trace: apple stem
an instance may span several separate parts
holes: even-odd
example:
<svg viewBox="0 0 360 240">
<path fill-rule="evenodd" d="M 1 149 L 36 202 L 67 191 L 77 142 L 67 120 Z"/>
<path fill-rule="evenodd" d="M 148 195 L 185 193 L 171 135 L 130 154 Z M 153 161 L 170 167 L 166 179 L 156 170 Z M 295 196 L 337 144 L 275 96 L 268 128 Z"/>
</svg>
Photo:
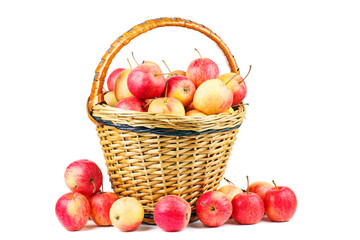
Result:
<svg viewBox="0 0 360 240">
<path fill-rule="evenodd" d="M 167 98 L 168 84 L 168 82 L 166 82 L 165 93 L 165 98 Z"/>
<path fill-rule="evenodd" d="M 162 60 L 169 72 L 171 72 L 171 71 L 168 66 L 164 60 Z"/>
<path fill-rule="evenodd" d="M 96 190 L 95 182 L 94 184 L 93 178 L 90 178 L 90 182 L 92 183 L 94 188 L 93 189 L 93 193 L 95 193 L 95 188 Z"/>
<path fill-rule="evenodd" d="M 233 182 L 228 179 L 224 177 L 224 180 L 228 182 L 230 184 L 235 185 Z"/>
<path fill-rule="evenodd" d="M 131 70 L 132 68 L 132 66 L 130 62 L 129 58 L 127 58 L 128 63 L 130 67 Z"/>
<path fill-rule="evenodd" d="M 149 105 L 150 105 L 153 100 L 154 102 L 154 99 L 153 99 L 150 101 L 145 105 L 144 105 L 143 109 L 144 109 Z M 156 100 L 156 97 L 155 98 Z"/>
<path fill-rule="evenodd" d="M 250 177 L 246 176 L 247 180 L 247 189 L 246 190 L 248 196 L 249 194 L 249 178 Z"/>
<path fill-rule="evenodd" d="M 240 84 L 241 83 L 246 79 L 250 72 L 252 67 L 252 65 L 249 65 L 249 69 L 247 74 L 246 75 L 239 83 Z"/>
<path fill-rule="evenodd" d="M 77 186 L 76 184 L 72 191 L 72 198 L 74 198 L 75 190 L 77 187 Z"/>
<path fill-rule="evenodd" d="M 202 205 L 204 205 L 210 209 L 211 211 L 215 211 L 216 210 L 215 207 L 212 207 L 203 202 L 199 203 Z"/>
<path fill-rule="evenodd" d="M 275 185 L 275 189 L 278 190 L 279 190 L 274 180 L 272 180 L 273 184 Z"/>
<path fill-rule="evenodd" d="M 230 78 L 225 84 L 226 85 L 237 76 L 239 75 L 237 74 L 236 74 Z"/>
<path fill-rule="evenodd" d="M 202 57 L 200 53 L 199 50 L 198 51 L 195 47 L 195 51 L 197 51 L 200 57 L 201 59 Z"/>
<path fill-rule="evenodd" d="M 136 64 L 139 65 L 134 56 L 134 54 L 135 53 L 131 52 L 133 58 Z"/>
</svg>

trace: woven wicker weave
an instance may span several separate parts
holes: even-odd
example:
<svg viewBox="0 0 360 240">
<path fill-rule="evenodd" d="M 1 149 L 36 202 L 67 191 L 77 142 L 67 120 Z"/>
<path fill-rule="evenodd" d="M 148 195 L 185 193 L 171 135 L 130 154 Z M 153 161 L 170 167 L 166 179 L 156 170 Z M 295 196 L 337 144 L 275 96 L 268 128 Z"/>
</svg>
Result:
<svg viewBox="0 0 360 240">
<path fill-rule="evenodd" d="M 203 192 L 217 189 L 225 171 L 226 165 L 239 128 L 245 116 L 245 107 L 241 103 L 232 114 L 225 113 L 203 117 L 194 116 L 190 117 L 150 113 L 130 112 L 108 106 L 104 102 L 103 86 L 108 68 L 112 60 L 122 47 L 141 34 L 157 27 L 176 26 L 193 29 L 204 34 L 217 43 L 220 49 L 224 52 L 232 72 L 238 72 L 236 62 L 228 48 L 217 35 L 205 26 L 179 18 L 162 18 L 149 20 L 132 28 L 117 39 L 111 46 L 105 54 L 97 68 L 90 96 L 87 103 L 88 116 L 97 126 L 97 131 L 104 154 L 112 187 L 114 191 L 119 197 L 128 196 L 136 197 L 144 206 L 145 216 L 144 223 L 154 223 L 152 214 L 156 203 L 160 197 L 167 195 L 178 195 L 190 203 L 193 212 L 191 221 L 196 220 L 195 208 L 197 200 Z"/>
</svg>

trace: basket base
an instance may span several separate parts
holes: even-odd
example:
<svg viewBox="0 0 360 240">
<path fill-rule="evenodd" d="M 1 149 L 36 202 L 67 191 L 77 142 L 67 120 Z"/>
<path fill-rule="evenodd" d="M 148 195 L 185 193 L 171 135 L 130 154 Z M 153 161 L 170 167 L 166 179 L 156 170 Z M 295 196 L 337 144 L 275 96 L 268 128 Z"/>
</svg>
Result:
<svg viewBox="0 0 360 240">
<path fill-rule="evenodd" d="M 144 217 L 142 224 L 143 223 L 151 225 L 156 225 L 156 223 L 155 222 L 152 214 L 145 214 Z M 191 214 L 190 223 L 194 222 L 198 220 L 198 218 L 195 211 Z"/>
</svg>

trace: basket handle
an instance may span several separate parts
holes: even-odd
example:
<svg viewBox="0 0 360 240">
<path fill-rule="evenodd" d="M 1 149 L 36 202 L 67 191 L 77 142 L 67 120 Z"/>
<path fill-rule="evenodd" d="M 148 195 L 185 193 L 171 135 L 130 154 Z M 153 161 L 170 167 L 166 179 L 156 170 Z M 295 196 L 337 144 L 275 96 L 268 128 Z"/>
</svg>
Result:
<svg viewBox="0 0 360 240">
<path fill-rule="evenodd" d="M 103 87 L 107 71 L 113 59 L 120 50 L 132 40 L 138 36 L 148 31 L 159 27 L 172 26 L 182 27 L 195 30 L 205 35 L 215 42 L 218 45 L 225 55 L 230 67 L 231 72 L 239 73 L 236 61 L 234 57 L 227 46 L 216 33 L 213 32 L 208 28 L 201 24 L 196 23 L 189 20 L 184 19 L 180 18 L 158 18 L 156 19 L 148 20 L 140 24 L 135 26 L 122 35 L 115 41 L 111 45 L 102 58 L 96 69 L 90 96 L 87 102 L 87 106 L 88 116 L 95 124 L 100 125 L 91 115 L 91 111 L 92 107 L 96 104 L 104 101 Z"/>
</svg>

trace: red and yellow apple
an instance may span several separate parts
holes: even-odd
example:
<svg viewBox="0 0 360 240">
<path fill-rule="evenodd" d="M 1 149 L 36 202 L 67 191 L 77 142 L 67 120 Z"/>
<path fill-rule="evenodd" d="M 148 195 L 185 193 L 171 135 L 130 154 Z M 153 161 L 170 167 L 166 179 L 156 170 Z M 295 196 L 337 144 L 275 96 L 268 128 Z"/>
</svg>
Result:
<svg viewBox="0 0 360 240">
<path fill-rule="evenodd" d="M 110 209 L 113 203 L 117 200 L 118 200 L 118 196 L 115 193 L 111 192 L 98 192 L 96 193 L 90 197 L 89 201 L 91 210 L 90 213 L 91 218 L 97 225 L 102 226 L 107 226 L 112 224 L 109 215 Z"/>
<path fill-rule="evenodd" d="M 157 98 L 152 101 L 149 105 L 148 112 L 151 113 L 171 114 L 183 116 L 185 116 L 185 111 L 184 107 L 181 102 L 177 99 L 173 97 L 166 97 L 162 98 Z"/>
<path fill-rule="evenodd" d="M 219 69 L 216 63 L 210 59 L 201 57 L 192 61 L 189 65 L 186 72 L 186 77 L 190 79 L 194 83 L 197 88 L 204 82 L 210 79 L 214 79 L 218 77 L 219 75 Z"/>
<path fill-rule="evenodd" d="M 136 229 L 142 222 L 144 217 L 144 210 L 142 205 L 136 198 L 132 197 L 122 197 L 114 202 L 111 207 L 109 213 L 110 219 L 112 224 L 121 231 L 125 232 L 128 231 L 132 231 Z"/>
<path fill-rule="evenodd" d="M 194 109 L 195 110 L 191 110 L 185 113 L 185 116 L 208 116 L 202 112 L 198 110 Z"/>
<path fill-rule="evenodd" d="M 195 93 L 193 100 L 194 105 L 196 109 L 203 112 L 208 115 L 221 113 L 226 111 L 230 108 L 233 101 L 233 94 L 230 88 L 227 87 L 221 80 L 217 79 L 208 80 L 199 86 Z"/>
<path fill-rule="evenodd" d="M 123 68 L 118 68 L 114 70 L 109 76 L 107 80 L 107 84 L 109 92 L 110 91 L 114 91 L 115 84 L 116 80 L 121 72 L 125 69 Z"/>
<path fill-rule="evenodd" d="M 261 181 L 257 181 L 252 183 L 249 185 L 249 191 L 255 193 L 259 195 L 264 202 L 264 200 L 265 196 L 268 190 L 269 190 L 274 187 L 273 186 L 273 185 L 267 182 Z"/>
<path fill-rule="evenodd" d="M 174 76 L 185 76 L 186 78 L 186 72 L 182 70 L 173 70 L 175 71 L 171 71 L 166 78 L 167 79 L 168 79 Z"/>
<path fill-rule="evenodd" d="M 136 97 L 126 97 L 119 101 L 115 106 L 116 108 L 120 108 L 120 109 L 133 111 L 144 112 L 144 107 L 146 104 L 144 101 Z"/>
<path fill-rule="evenodd" d="M 223 193 L 228 197 L 231 202 L 233 198 L 233 197 L 239 193 L 240 193 L 244 192 L 240 188 L 233 184 L 226 184 L 228 185 L 224 185 L 217 190 Z"/>
<path fill-rule="evenodd" d="M 117 79 L 116 79 L 114 91 L 116 98 L 117 101 L 119 101 L 123 99 L 123 98 L 135 96 L 128 90 L 127 80 L 128 76 L 131 71 L 131 69 L 126 69 L 120 73 Z"/>
<path fill-rule="evenodd" d="M 222 81 L 232 90 L 233 94 L 233 100 L 232 107 L 241 103 L 245 97 L 247 93 L 247 88 L 245 82 L 241 76 L 236 73 L 228 73 L 221 75 L 217 78 L 220 79 Z"/>
<path fill-rule="evenodd" d="M 189 79 L 183 76 L 173 76 L 167 80 L 167 88 L 165 88 L 166 93 L 164 94 L 168 97 L 174 97 L 181 101 L 181 102 L 185 108 L 186 107 L 192 102 L 194 94 L 195 94 L 196 88 L 192 81 Z"/>
</svg>

